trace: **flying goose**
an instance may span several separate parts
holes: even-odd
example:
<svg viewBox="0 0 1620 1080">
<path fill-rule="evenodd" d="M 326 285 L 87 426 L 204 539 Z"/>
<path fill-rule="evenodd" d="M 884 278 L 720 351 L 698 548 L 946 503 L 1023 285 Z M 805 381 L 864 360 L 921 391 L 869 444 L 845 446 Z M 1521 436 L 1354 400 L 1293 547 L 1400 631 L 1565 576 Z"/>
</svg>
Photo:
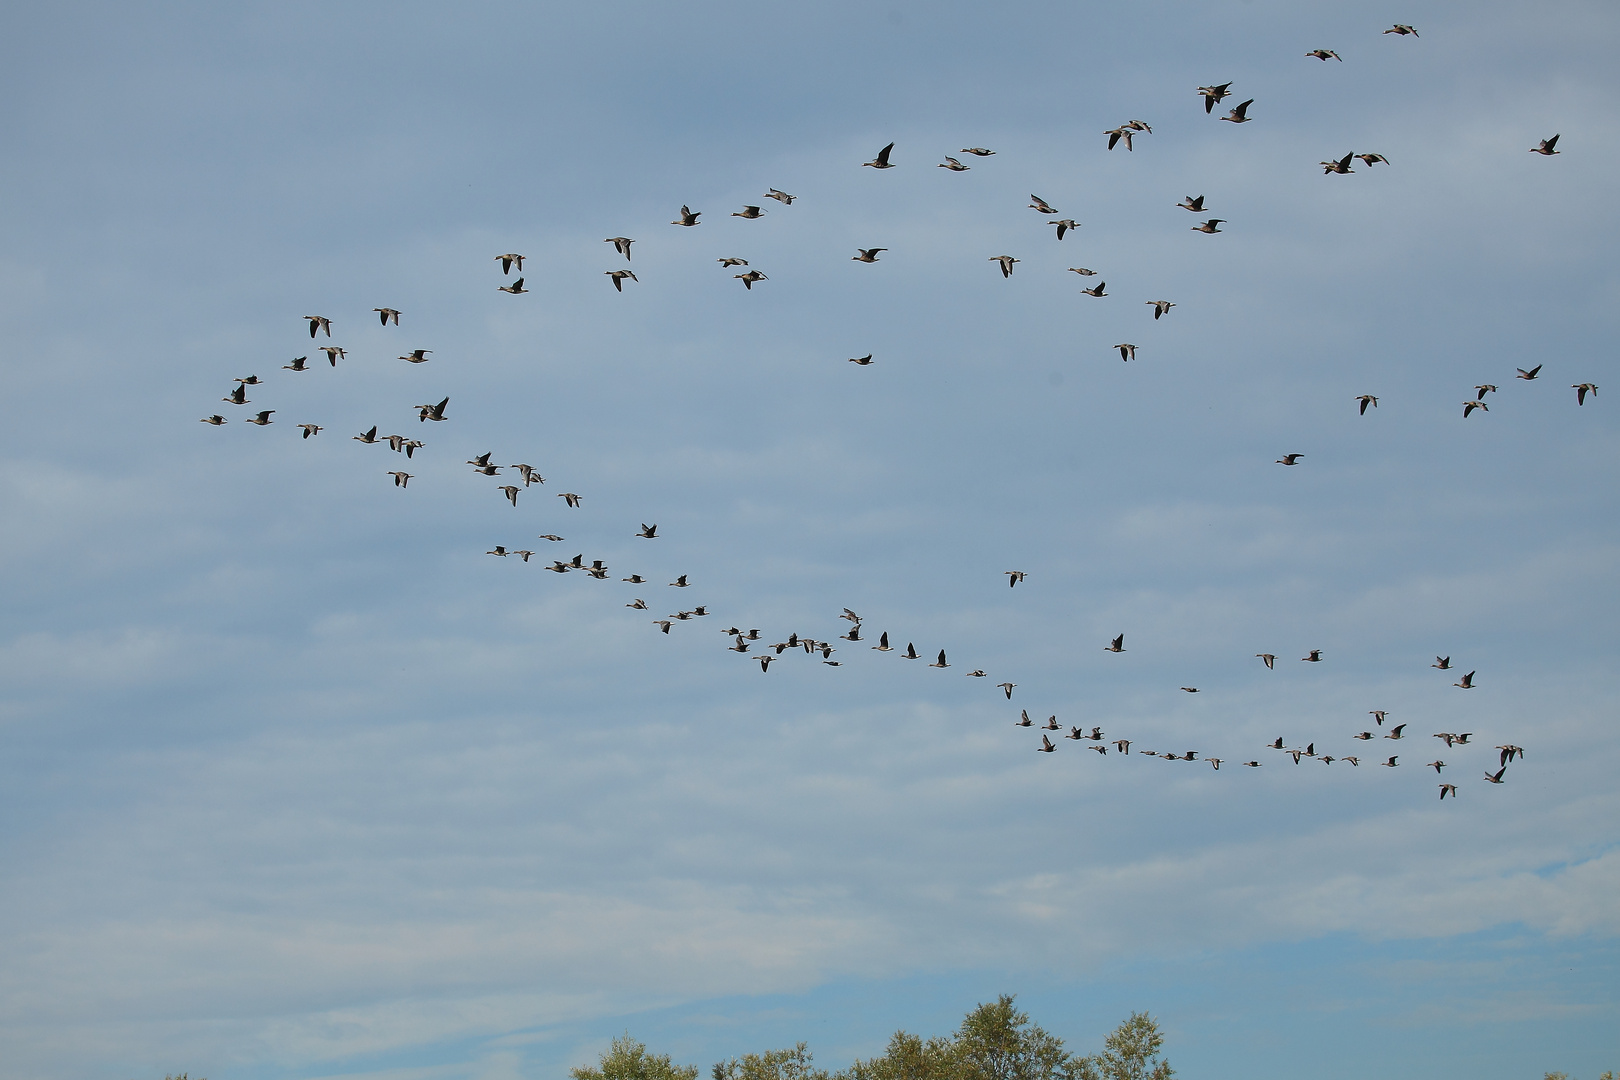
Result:
<svg viewBox="0 0 1620 1080">
<path fill-rule="evenodd" d="M 612 279 L 615 290 L 622 293 L 622 281 L 626 278 L 640 282 L 631 270 L 619 270 L 605 271 L 604 274 Z"/>
<path fill-rule="evenodd" d="M 433 351 L 426 349 L 414 349 L 409 354 L 399 356 L 398 359 L 417 364 L 428 362 L 427 354 Z"/>
<path fill-rule="evenodd" d="M 771 198 L 784 205 L 791 205 L 796 196 L 787 193 L 774 188 L 769 188 L 763 197 Z"/>
<path fill-rule="evenodd" d="M 858 248 L 859 255 L 852 257 L 852 261 L 859 261 L 867 263 L 872 263 L 878 261 L 877 254 L 889 249 L 881 248 L 864 249 Z"/>
<path fill-rule="evenodd" d="M 907 650 L 902 656 L 907 659 L 917 659 L 921 657 L 916 651 L 913 643 L 908 642 Z"/>
<path fill-rule="evenodd" d="M 873 161 L 863 163 L 863 167 L 872 167 L 878 169 L 886 169 L 894 167 L 889 160 L 890 155 L 894 147 L 895 143 L 891 142 L 880 151 Z"/>
<path fill-rule="evenodd" d="M 446 419 L 444 412 L 449 400 L 448 396 L 438 403 L 418 406 L 419 412 L 419 422 L 431 421 L 440 422 Z"/>
<path fill-rule="evenodd" d="M 1321 649 L 1311 649 L 1306 657 L 1301 658 L 1302 662 L 1322 662 Z"/>
<path fill-rule="evenodd" d="M 1449 795 L 1455 798 L 1457 791 L 1456 785 L 1449 783 L 1442 783 L 1438 785 L 1440 792 L 1440 798 L 1442 801 Z"/>
<path fill-rule="evenodd" d="M 216 426 L 224 425 L 227 421 L 226 418 L 218 414 L 214 414 L 208 417 L 201 418 L 200 422 Z"/>
<path fill-rule="evenodd" d="M 351 437 L 353 440 L 360 441 L 365 444 L 373 444 L 377 442 L 376 434 L 378 429 L 377 425 L 373 425 L 369 430 L 355 436 Z"/>
<path fill-rule="evenodd" d="M 391 319 L 397 327 L 399 324 L 399 317 L 401 313 L 398 309 L 384 308 L 373 308 L 375 312 L 379 313 L 381 325 L 386 326 Z"/>
<path fill-rule="evenodd" d="M 1046 203 L 1043 199 L 1036 195 L 1030 194 L 1031 202 L 1028 208 L 1034 209 L 1044 215 L 1052 215 L 1060 212 L 1055 208 Z"/>
<path fill-rule="evenodd" d="M 519 277 L 512 282 L 510 286 L 499 286 L 497 291 L 501 291 L 516 295 L 523 294 L 529 292 L 523 287 L 525 278 Z"/>
<path fill-rule="evenodd" d="M 971 148 L 963 148 L 958 152 L 972 154 L 976 156 L 985 157 L 994 155 L 995 151 L 986 149 L 981 147 L 975 147 Z"/>
<path fill-rule="evenodd" d="M 1177 305 L 1171 302 L 1164 300 L 1145 301 L 1145 303 L 1155 308 L 1154 317 L 1156 321 L 1169 311 L 1169 309 Z"/>
<path fill-rule="evenodd" d="M 1015 263 L 1021 261 L 1009 255 L 1002 255 L 993 257 L 986 261 L 998 262 L 1004 278 L 1010 277 Z"/>
<path fill-rule="evenodd" d="M 1386 35 L 1393 34 L 1400 36 L 1405 36 L 1410 35 L 1416 37 L 1418 36 L 1417 32 L 1412 26 L 1404 24 L 1394 24 L 1391 28 L 1381 32 Z"/>
<path fill-rule="evenodd" d="M 674 581 L 668 584 L 671 587 L 678 587 L 685 588 L 690 586 L 687 580 L 688 574 L 682 574 Z"/>
<path fill-rule="evenodd" d="M 1275 463 L 1282 464 L 1286 466 L 1292 466 L 1297 464 L 1299 458 L 1303 457 L 1303 453 L 1288 453 L 1281 459 L 1277 459 Z"/>
<path fill-rule="evenodd" d="M 1111 151 L 1122 138 L 1128 151 L 1132 151 L 1132 129 L 1125 125 L 1105 131 L 1109 138 L 1107 149 Z"/>
<path fill-rule="evenodd" d="M 936 167 L 941 167 L 953 172 L 968 171 L 970 167 L 963 165 L 957 158 L 946 156 L 944 162 L 936 164 Z"/>
<path fill-rule="evenodd" d="M 223 398 L 221 400 L 228 403 L 239 405 L 250 403 L 250 399 L 246 398 L 246 386 L 239 384 L 230 395 Z"/>
<path fill-rule="evenodd" d="M 1334 50 L 1322 49 L 1319 48 L 1304 54 L 1309 57 L 1313 57 L 1325 62 L 1327 59 L 1331 58 L 1342 62 L 1342 58 Z"/>
<path fill-rule="evenodd" d="M 1588 393 L 1595 395 L 1598 389 L 1597 385 L 1590 383 L 1583 383 L 1581 384 L 1572 384 L 1572 388 L 1577 390 L 1577 399 L 1578 405 L 1584 405 L 1584 400 Z"/>
<path fill-rule="evenodd" d="M 1451 668 L 1451 660 L 1449 656 L 1445 657 L 1436 656 L 1436 662 L 1430 666 L 1442 670 L 1447 670 Z"/>
<path fill-rule="evenodd" d="M 1047 722 L 1040 730 L 1050 730 L 1054 731 L 1061 730 L 1060 726 L 1055 715 L 1051 715 Z"/>
<path fill-rule="evenodd" d="M 302 438 L 307 439 L 314 435 L 318 434 L 323 428 L 316 424 L 307 423 L 297 425 L 303 431 Z"/>
<path fill-rule="evenodd" d="M 505 495 L 513 506 L 516 507 L 518 494 L 521 489 L 515 485 L 504 485 L 499 488 Z"/>
<path fill-rule="evenodd" d="M 636 535 L 640 538 L 656 538 L 657 524 L 649 525 L 642 523 L 640 530 Z"/>
<path fill-rule="evenodd" d="M 867 366 L 873 363 L 873 354 L 868 353 L 866 356 L 857 358 L 848 358 L 849 362 L 862 366 Z"/>
<path fill-rule="evenodd" d="M 316 315 L 312 316 L 303 316 L 309 323 L 309 333 L 312 340 L 316 335 L 318 330 L 324 330 L 329 338 L 330 336 L 331 319 L 323 316 Z"/>
<path fill-rule="evenodd" d="M 1484 402 L 1477 400 L 1471 400 L 1463 402 L 1464 408 L 1464 415 L 1465 419 L 1476 409 L 1489 412 L 1489 408 Z"/>
<path fill-rule="evenodd" d="M 1084 277 L 1095 276 L 1097 272 L 1088 268 L 1067 268 L 1068 272 L 1074 272 Z"/>
<path fill-rule="evenodd" d="M 1453 685 L 1460 688 L 1467 689 L 1475 688 L 1473 681 L 1474 676 L 1477 672 L 1471 671 L 1463 676 L 1461 680 Z"/>
<path fill-rule="evenodd" d="M 495 256 L 495 261 L 501 262 L 503 274 L 509 274 L 514 264 L 521 275 L 525 256 L 517 253 L 508 253 L 501 255 Z"/>
<path fill-rule="evenodd" d="M 871 647 L 874 651 L 892 651 L 889 641 L 888 633 L 885 631 L 881 633 L 879 644 Z"/>
<path fill-rule="evenodd" d="M 1354 156 L 1354 153 L 1347 153 L 1342 159 L 1318 162 L 1324 168 L 1324 174 L 1352 174 L 1355 170 L 1349 165 Z"/>
<path fill-rule="evenodd" d="M 1197 88 L 1196 92 L 1204 98 L 1206 114 L 1211 114 L 1214 105 L 1224 100 L 1230 93 L 1229 88 L 1232 83 L 1228 82 L 1222 84 Z"/>
<path fill-rule="evenodd" d="M 997 684 L 999 688 L 1003 689 L 1006 697 L 1009 701 L 1011 697 L 1013 688 L 1018 684 L 1010 682 L 1005 682 Z"/>
<path fill-rule="evenodd" d="M 1176 205 L 1191 212 L 1205 212 L 1205 196 L 1201 194 L 1197 196 L 1188 196 Z"/>
<path fill-rule="evenodd" d="M 1119 350 L 1122 360 L 1127 362 L 1135 358 L 1136 345 L 1131 343 L 1121 343 L 1113 347 Z"/>
<path fill-rule="evenodd" d="M 759 206 L 751 205 L 745 205 L 741 212 L 734 212 L 730 215 L 748 220 L 758 219 L 763 216 L 764 212 Z"/>
<path fill-rule="evenodd" d="M 1403 723 L 1395 726 L 1384 736 L 1386 739 L 1399 740 L 1403 738 L 1404 727 L 1408 725 Z"/>
<path fill-rule="evenodd" d="M 1377 725 L 1381 727 L 1387 715 L 1387 710 L 1369 710 L 1369 715 L 1374 716 Z"/>
<path fill-rule="evenodd" d="M 616 252 L 624 256 L 628 262 L 631 260 L 631 246 L 635 241 L 630 238 L 620 236 L 618 237 L 606 238 L 603 242 L 611 243 L 615 246 Z"/>
<path fill-rule="evenodd" d="M 1111 640 L 1110 644 L 1104 650 L 1116 653 L 1126 651 L 1123 646 L 1124 634 L 1122 633 Z"/>
<path fill-rule="evenodd" d="M 721 264 L 723 268 L 728 268 L 734 266 L 749 266 L 748 260 L 731 257 L 724 257 L 716 260 Z"/>
<path fill-rule="evenodd" d="M 1493 773 L 1486 773 L 1484 779 L 1494 784 L 1499 784 L 1503 783 L 1503 777 L 1505 773 L 1505 765 Z"/>
<path fill-rule="evenodd" d="M 1106 281 L 1100 281 L 1097 286 L 1081 290 L 1084 294 L 1096 297 L 1101 297 L 1105 296 Z"/>
<path fill-rule="evenodd" d="M 702 212 L 701 211 L 695 212 L 691 211 L 688 206 L 682 205 L 678 219 L 672 221 L 671 224 L 688 227 L 694 226 L 700 223 L 698 220 Z"/>
<path fill-rule="evenodd" d="M 1364 162 L 1369 168 L 1377 163 L 1390 164 L 1388 160 L 1384 155 L 1376 153 L 1359 153 L 1354 155 L 1354 157 Z"/>
<path fill-rule="evenodd" d="M 1214 219 L 1212 218 L 1199 225 L 1192 227 L 1192 231 L 1199 231 L 1208 234 L 1218 233 L 1222 231 L 1218 227 L 1219 224 L 1224 223 L 1226 219 Z"/>
<path fill-rule="evenodd" d="M 309 370 L 306 366 L 307 356 L 301 356 L 293 359 L 291 363 L 287 365 L 283 365 L 283 369 L 297 372 L 301 372 Z"/>
<path fill-rule="evenodd" d="M 330 367 L 335 367 L 339 359 L 346 359 L 346 352 L 342 347 L 324 346 L 318 350 L 327 354 Z"/>
<path fill-rule="evenodd" d="M 1022 571 L 1014 570 L 1004 571 L 1004 574 L 1009 577 L 1009 587 L 1014 587 L 1020 582 L 1027 578 L 1027 573 Z"/>
<path fill-rule="evenodd" d="M 1476 397 L 1482 400 L 1487 393 L 1497 391 L 1498 388 L 1492 384 L 1476 384 Z"/>
<path fill-rule="evenodd" d="M 1369 406 L 1377 408 L 1378 404 L 1378 397 L 1368 394 L 1358 395 L 1356 399 L 1359 403 L 1359 415 L 1365 415 Z"/>
<path fill-rule="evenodd" d="M 1042 734 L 1042 746 L 1037 748 L 1037 752 L 1053 752 L 1056 748 L 1051 742 L 1048 736 Z"/>
<path fill-rule="evenodd" d="M 1081 224 L 1069 219 L 1058 219 L 1047 223 L 1056 227 L 1057 240 L 1061 241 L 1067 231 L 1079 228 Z"/>
<path fill-rule="evenodd" d="M 1530 152 L 1540 154 L 1544 156 L 1550 156 L 1561 152 L 1554 148 L 1560 136 L 1556 134 L 1549 139 L 1542 139 L 1537 147 L 1530 148 Z"/>
<path fill-rule="evenodd" d="M 1274 670 L 1274 662 L 1276 658 L 1274 654 L 1264 653 L 1254 655 L 1258 658 L 1262 659 L 1266 667 L 1270 670 Z"/>
<path fill-rule="evenodd" d="M 582 497 L 574 493 L 559 493 L 556 497 L 561 497 L 565 499 L 566 505 L 571 508 L 579 508 Z"/>
<path fill-rule="evenodd" d="M 1247 108 L 1252 104 L 1254 99 L 1248 99 L 1231 110 L 1228 116 L 1220 118 L 1221 120 L 1238 124 L 1247 123 L 1251 118 L 1247 117 L 1246 112 Z"/>
<path fill-rule="evenodd" d="M 389 471 L 387 474 L 393 477 L 395 486 L 401 488 L 406 488 L 409 480 L 413 475 L 403 471 Z"/>
<path fill-rule="evenodd" d="M 763 280 L 768 280 L 767 276 L 756 271 L 751 270 L 747 272 L 733 277 L 742 281 L 746 288 L 750 291 L 753 283 Z"/>
<path fill-rule="evenodd" d="M 245 385 L 258 385 L 263 382 L 257 375 L 251 375 L 247 377 L 237 377 L 232 380 L 238 383 Z"/>
<path fill-rule="evenodd" d="M 256 416 L 248 419 L 244 422 L 260 426 L 265 426 L 273 423 L 269 418 L 275 410 L 263 410 L 258 412 Z"/>
<path fill-rule="evenodd" d="M 927 666 L 935 668 L 946 668 L 950 666 L 947 662 L 945 650 L 941 649 L 938 655 L 937 661 Z"/>
<path fill-rule="evenodd" d="M 1516 378 L 1528 381 L 1536 379 L 1543 365 L 1538 364 L 1536 367 L 1528 370 L 1520 368 L 1516 369 L 1517 373 Z"/>
</svg>

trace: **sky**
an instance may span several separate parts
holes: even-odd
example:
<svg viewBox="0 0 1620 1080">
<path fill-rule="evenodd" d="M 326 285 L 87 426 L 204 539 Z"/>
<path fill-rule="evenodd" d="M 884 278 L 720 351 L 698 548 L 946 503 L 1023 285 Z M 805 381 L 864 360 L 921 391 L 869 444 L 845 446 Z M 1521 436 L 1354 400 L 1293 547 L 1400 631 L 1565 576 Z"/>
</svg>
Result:
<svg viewBox="0 0 1620 1080">
<path fill-rule="evenodd" d="M 756 4 L 13 4 L 0 39 L 0 350 L 8 402 L 0 442 L 0 1076 L 26 1078 L 560 1078 L 625 1032 L 694 1065 L 805 1041 L 828 1069 L 879 1053 L 893 1030 L 947 1034 L 973 1005 L 1004 992 L 1081 1054 L 1135 1009 L 1160 1019 L 1168 1058 L 1185 1077 L 1579 1077 L 1620 1067 L 1620 801 L 1615 791 L 1620 424 L 1614 419 L 1620 10 L 1602 3 Z M 507 497 L 464 462 L 487 452 L 546 478 Z M 832 661 L 790 650 L 763 672 L 755 657 L 793 632 L 835 645 Z M 1044 718 L 1106 735 L 1038 753 Z M 351 438 L 373 426 L 424 442 L 410 458 Z M 579 554 L 608 565 L 608 580 L 544 569 Z M 510 295 L 496 255 L 523 253 L 526 294 Z M 1389 159 L 1330 176 L 1317 164 L 1355 151 Z M 1110 152 L 1104 132 L 1134 119 L 1152 128 Z M 1207 116 L 1196 88 L 1231 81 L 1232 97 Z M 444 423 L 418 420 L 418 406 L 449 397 Z M 1496 785 L 1500 744 L 1525 748 Z M 746 290 L 725 257 L 767 276 Z M 762 631 L 741 656 L 727 628 Z M 892 141 L 894 169 L 862 168 Z M 251 406 L 220 402 L 245 377 Z M 1252 97 L 1245 125 L 1218 118 Z M 635 239 L 629 263 L 603 237 Z"/>
</svg>

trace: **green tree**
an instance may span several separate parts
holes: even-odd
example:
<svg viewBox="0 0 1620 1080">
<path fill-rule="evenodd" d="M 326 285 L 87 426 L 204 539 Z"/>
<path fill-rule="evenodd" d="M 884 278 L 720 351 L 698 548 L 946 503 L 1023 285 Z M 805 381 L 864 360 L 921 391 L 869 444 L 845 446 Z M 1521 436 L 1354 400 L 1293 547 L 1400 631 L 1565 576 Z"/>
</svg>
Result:
<svg viewBox="0 0 1620 1080">
<path fill-rule="evenodd" d="M 959 1080 L 960 1064 L 955 1045 L 951 1039 L 936 1037 L 927 1040 L 903 1031 L 898 1031 L 891 1038 L 883 1056 L 865 1061 L 857 1059 L 848 1069 L 839 1073 L 834 1080 Z"/>
<path fill-rule="evenodd" d="M 678 1066 L 671 1063 L 670 1054 L 654 1055 L 648 1053 L 645 1044 L 633 1039 L 627 1033 L 613 1039 L 608 1050 L 602 1052 L 597 1067 L 581 1066 L 570 1069 L 570 1075 L 576 1080 L 696 1080 L 699 1071 L 697 1066 Z"/>
<path fill-rule="evenodd" d="M 713 1080 L 829 1080 L 828 1072 L 811 1066 L 813 1056 L 807 1049 L 807 1043 L 800 1041 L 794 1048 L 769 1051 L 763 1054 L 745 1054 L 741 1059 L 731 1058 L 715 1064 L 712 1071 Z"/>
<path fill-rule="evenodd" d="M 982 1003 L 964 1017 L 953 1041 L 962 1080 L 1067 1080 L 1072 1071 L 1072 1058 L 1064 1049 L 1062 1040 L 1031 1024 L 1027 1015 L 1015 1008 L 1013 995 L 1000 995 L 995 1003 Z"/>
<path fill-rule="evenodd" d="M 1106 1038 L 1105 1051 L 1077 1060 L 1076 1080 L 1168 1080 L 1175 1075 L 1168 1061 L 1156 1057 L 1164 1039 L 1157 1024 L 1148 1013 L 1134 1013 Z"/>
</svg>

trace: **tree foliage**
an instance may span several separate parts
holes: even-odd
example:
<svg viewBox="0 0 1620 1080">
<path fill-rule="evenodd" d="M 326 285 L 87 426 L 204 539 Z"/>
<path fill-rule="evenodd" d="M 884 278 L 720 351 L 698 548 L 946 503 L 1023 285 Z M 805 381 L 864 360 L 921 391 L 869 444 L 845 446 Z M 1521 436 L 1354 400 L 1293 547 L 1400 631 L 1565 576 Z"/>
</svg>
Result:
<svg viewBox="0 0 1620 1080">
<path fill-rule="evenodd" d="M 1156 1057 L 1164 1039 L 1156 1023 L 1148 1013 L 1134 1013 L 1106 1038 L 1104 1051 L 1078 1060 L 1078 1080 L 1169 1080 L 1174 1074 L 1169 1062 Z"/>
<path fill-rule="evenodd" d="M 716 1064 L 712 1071 L 713 1080 L 829 1080 L 826 1070 L 812 1068 L 812 1054 L 808 1051 L 806 1043 L 801 1041 L 794 1048 L 769 1051 L 762 1054 L 746 1054 L 741 1058 L 731 1058 Z"/>
<path fill-rule="evenodd" d="M 613 1039 L 608 1050 L 602 1052 L 597 1067 L 581 1066 L 570 1069 L 570 1075 L 576 1080 L 697 1080 L 698 1066 L 673 1066 L 669 1054 L 657 1055 L 649 1054 L 645 1045 L 626 1034 Z"/>
</svg>

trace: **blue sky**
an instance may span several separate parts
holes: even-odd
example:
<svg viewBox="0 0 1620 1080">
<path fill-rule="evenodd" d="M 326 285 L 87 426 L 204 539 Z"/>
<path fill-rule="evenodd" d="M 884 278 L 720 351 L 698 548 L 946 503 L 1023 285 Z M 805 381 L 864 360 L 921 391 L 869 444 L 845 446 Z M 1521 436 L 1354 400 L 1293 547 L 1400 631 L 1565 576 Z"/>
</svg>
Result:
<svg viewBox="0 0 1620 1080">
<path fill-rule="evenodd" d="M 8 1076 L 559 1077 L 625 1030 L 696 1064 L 805 1039 L 829 1068 L 878 1051 L 892 1029 L 945 1032 L 977 1001 L 1013 991 L 1040 1023 L 1085 1052 L 1133 1008 L 1158 1014 L 1186 1076 L 1593 1076 L 1620 1063 L 1614 712 L 1620 443 L 1608 386 L 1617 332 L 1617 14 L 1607 5 L 1412 4 L 1390 9 L 1254 1 L 1203 5 L 475 5 L 56 5 L 9 12 L 0 54 L 0 324 L 9 408 L 1 430 L 0 981 Z M 728 625 L 835 640 L 843 607 L 952 667 L 937 671 L 842 641 L 836 669 L 790 654 L 768 671 L 726 650 Z M 1020 709 L 1226 766 L 1098 754 L 1012 726 Z M 486 451 L 546 476 L 511 504 L 462 462 Z M 1195 87 L 1230 80 L 1254 121 L 1236 126 L 1203 114 Z M 426 442 L 411 460 L 349 438 L 374 424 Z M 1376 708 L 1411 726 L 1401 743 L 1354 741 Z M 1276 737 L 1365 763 L 1293 763 L 1264 747 Z M 301 317 L 320 313 L 349 356 L 329 368 Z M 633 236 L 636 282 L 610 288 L 614 235 Z M 610 582 L 541 569 L 577 553 L 607 561 Z M 526 296 L 498 293 L 504 251 L 525 252 Z M 1317 160 L 1378 151 L 1391 163 L 1324 177 Z M 1481 780 L 1499 742 L 1526 747 L 1501 786 Z M 1203 236 L 1176 201 L 1201 193 L 1224 226 Z M 1103 131 L 1134 118 L 1154 129 L 1110 153 Z M 1058 242 L 1030 193 L 1082 224 Z M 718 258 L 740 257 L 769 278 L 746 292 Z M 650 620 L 700 603 L 714 612 L 659 633 Z M 414 406 L 450 396 L 445 424 L 418 423 Z M 217 400 L 252 373 L 251 408 Z M 1444 750 L 1433 731 L 1475 731 L 1471 746 Z M 698 228 L 668 225 L 683 203 L 704 213 Z M 896 169 L 860 168 L 892 140 Z M 1438 802 L 1437 753 L 1459 798 Z M 1490 411 L 1462 417 L 1480 382 Z M 533 563 L 483 554 L 533 546 Z M 1525 153 L 1556 131 L 1559 156 Z"/>
</svg>

